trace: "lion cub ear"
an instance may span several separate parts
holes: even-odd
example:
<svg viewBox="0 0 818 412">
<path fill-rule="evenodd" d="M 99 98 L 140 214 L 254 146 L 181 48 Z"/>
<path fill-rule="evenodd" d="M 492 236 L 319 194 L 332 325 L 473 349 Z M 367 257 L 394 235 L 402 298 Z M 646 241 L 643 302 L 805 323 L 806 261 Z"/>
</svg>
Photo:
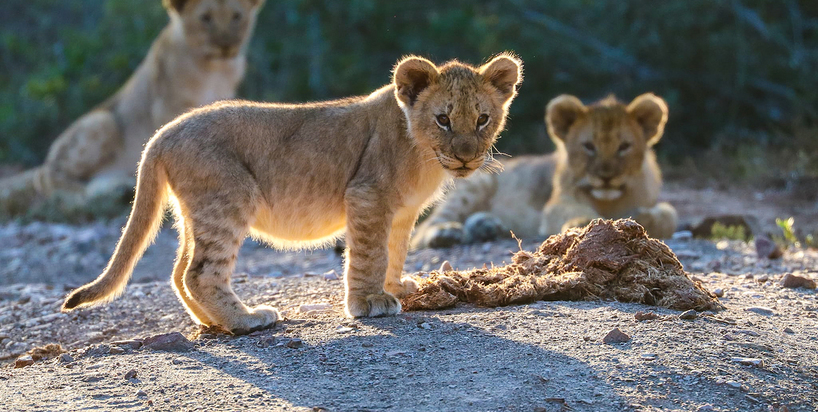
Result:
<svg viewBox="0 0 818 412">
<path fill-rule="evenodd" d="M 668 118 L 668 109 L 667 105 L 663 99 L 651 93 L 647 93 L 637 97 L 628 105 L 627 110 L 628 114 L 633 117 L 643 130 L 644 136 L 648 146 L 654 145 L 661 139 L 666 122 Z"/>
<path fill-rule="evenodd" d="M 162 2 L 165 9 L 169 11 L 174 10 L 178 13 L 181 13 L 184 7 L 188 0 L 163 0 Z"/>
<path fill-rule="evenodd" d="M 409 107 L 413 106 L 421 92 L 436 80 L 439 74 L 437 67 L 431 61 L 415 56 L 410 56 L 401 60 L 396 66 L 394 70 L 393 82 L 396 87 L 395 95 L 398 101 Z"/>
<path fill-rule="evenodd" d="M 584 115 L 588 110 L 577 97 L 570 95 L 560 95 L 549 102 L 546 108 L 545 122 L 549 133 L 553 139 L 565 140 L 570 129 L 582 115 Z"/>
<path fill-rule="evenodd" d="M 479 73 L 501 92 L 506 102 L 510 102 L 516 95 L 518 87 L 522 81 L 522 61 L 515 56 L 509 53 L 502 53 L 494 58 L 490 61 L 479 68 Z"/>
</svg>

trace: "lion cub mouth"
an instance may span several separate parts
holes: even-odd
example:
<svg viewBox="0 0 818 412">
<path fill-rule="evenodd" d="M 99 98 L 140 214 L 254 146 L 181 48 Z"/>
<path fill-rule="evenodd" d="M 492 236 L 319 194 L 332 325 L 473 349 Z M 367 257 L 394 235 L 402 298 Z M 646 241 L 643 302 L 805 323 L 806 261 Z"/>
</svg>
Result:
<svg viewBox="0 0 818 412">
<path fill-rule="evenodd" d="M 602 188 L 600 189 L 591 189 L 591 195 L 595 198 L 599 200 L 605 200 L 609 201 L 619 199 L 623 194 L 623 190 L 614 188 Z"/>
</svg>

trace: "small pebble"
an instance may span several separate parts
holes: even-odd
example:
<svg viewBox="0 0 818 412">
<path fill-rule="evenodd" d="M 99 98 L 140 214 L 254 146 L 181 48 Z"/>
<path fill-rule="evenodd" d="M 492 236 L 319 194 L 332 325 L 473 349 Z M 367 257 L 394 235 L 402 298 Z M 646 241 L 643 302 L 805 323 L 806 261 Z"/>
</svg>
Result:
<svg viewBox="0 0 818 412">
<path fill-rule="evenodd" d="M 688 240 L 692 239 L 693 235 L 692 231 L 687 230 L 683 230 L 681 231 L 675 232 L 672 236 L 673 241 L 674 240 Z"/>
<path fill-rule="evenodd" d="M 137 391 L 136 394 L 137 397 L 147 397 L 147 393 L 143 390 L 142 391 L 141 389 Z"/>
<path fill-rule="evenodd" d="M 137 374 L 138 373 L 136 369 L 132 369 L 125 373 L 124 378 L 126 380 L 130 380 L 136 378 Z"/>
<path fill-rule="evenodd" d="M 697 318 L 698 317 L 698 313 L 694 310 L 691 309 L 686 311 L 679 315 L 679 318 L 683 320 L 693 320 Z"/>
<path fill-rule="evenodd" d="M 640 355 L 641 359 L 646 360 L 654 360 L 657 358 L 657 354 L 653 353 L 644 353 Z"/>
<path fill-rule="evenodd" d="M 448 260 L 447 260 L 442 263 L 440 268 L 440 272 L 447 272 L 452 271 L 454 270 L 451 264 Z"/>
<path fill-rule="evenodd" d="M 721 288 L 717 288 L 713 290 L 713 293 L 715 296 L 720 298 L 724 296 L 724 290 Z"/>
<path fill-rule="evenodd" d="M 116 341 L 110 342 L 110 345 L 121 347 L 125 347 L 133 349 L 138 349 L 142 346 L 143 342 L 140 340 L 119 340 L 121 341 Z"/>
<path fill-rule="evenodd" d="M 185 337 L 185 336 L 178 332 L 172 332 L 172 333 L 153 336 L 145 339 L 143 344 L 145 348 L 160 351 L 167 351 L 182 352 L 191 350 L 195 345 Z"/>
<path fill-rule="evenodd" d="M 763 360 L 760 358 L 752 358 L 738 357 L 734 357 L 730 359 L 734 362 L 749 366 L 763 366 Z"/>
<path fill-rule="evenodd" d="M 341 278 L 335 270 L 331 270 L 326 272 L 323 275 L 323 279 L 327 281 L 339 280 Z"/>
<path fill-rule="evenodd" d="M 789 327 L 787 327 L 782 330 L 786 333 L 791 334 L 795 333 L 795 331 Z"/>
<path fill-rule="evenodd" d="M 424 329 L 429 330 L 431 329 L 431 325 L 425 322 L 422 323 L 418 326 Z"/>
<path fill-rule="evenodd" d="M 300 348 L 303 346 L 303 342 L 301 339 L 295 338 L 287 342 L 286 346 L 289 348 Z"/>
<path fill-rule="evenodd" d="M 346 333 L 354 331 L 354 328 L 349 327 L 345 326 L 340 326 L 336 328 L 336 332 L 341 333 Z"/>
<path fill-rule="evenodd" d="M 697 412 L 711 412 L 715 410 L 713 406 L 709 404 L 705 404 L 697 408 Z"/>
<path fill-rule="evenodd" d="M 68 353 L 64 353 L 60 355 L 59 360 L 62 363 L 70 363 L 74 361 L 74 358 L 70 355 Z"/>
<path fill-rule="evenodd" d="M 331 309 L 332 305 L 328 303 L 323 303 L 319 304 L 303 304 L 299 306 L 299 311 L 303 313 L 315 311 L 325 311 Z"/>
<path fill-rule="evenodd" d="M 816 289 L 816 282 L 809 278 L 793 274 L 787 274 L 782 277 L 781 281 L 781 285 L 786 288 L 797 288 Z"/>
<path fill-rule="evenodd" d="M 762 235 L 760 235 L 755 237 L 755 241 L 754 242 L 758 258 L 777 259 L 783 256 L 783 252 L 779 246 L 773 241 L 767 237 Z"/>
<path fill-rule="evenodd" d="M 775 312 L 770 308 L 764 307 L 759 307 L 761 306 L 757 307 L 749 307 L 745 309 L 746 311 L 758 314 L 759 315 L 766 316 L 770 316 L 774 315 Z"/>
<path fill-rule="evenodd" d="M 659 318 L 659 315 L 651 311 L 645 312 L 641 311 L 637 311 L 634 316 L 637 321 L 641 321 L 654 320 Z"/>
<path fill-rule="evenodd" d="M 29 355 L 24 355 L 19 357 L 18 357 L 15 362 L 15 368 L 21 368 L 29 366 L 34 364 L 34 359 Z"/>
<path fill-rule="evenodd" d="M 729 380 L 731 381 L 726 381 L 725 384 L 733 388 L 740 389 L 742 386 L 742 384 L 736 381 Z"/>
<path fill-rule="evenodd" d="M 112 346 L 114 347 L 110 347 L 109 352 L 111 354 L 117 355 L 115 354 L 121 354 L 125 353 L 125 349 L 122 348 L 117 346 Z"/>
<path fill-rule="evenodd" d="M 627 342 L 631 340 L 630 336 L 621 331 L 619 328 L 614 328 L 603 338 L 603 342 L 607 344 L 623 343 Z"/>
</svg>

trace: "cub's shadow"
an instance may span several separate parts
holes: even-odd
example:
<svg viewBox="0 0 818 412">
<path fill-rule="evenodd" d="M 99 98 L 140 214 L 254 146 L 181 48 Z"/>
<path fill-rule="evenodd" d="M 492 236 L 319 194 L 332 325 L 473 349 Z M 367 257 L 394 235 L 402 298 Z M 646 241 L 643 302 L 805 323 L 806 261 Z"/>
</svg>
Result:
<svg viewBox="0 0 818 412">
<path fill-rule="evenodd" d="M 255 336 L 240 337 L 220 342 L 226 351 L 198 350 L 189 354 L 191 359 L 211 365 L 222 365 L 218 371 L 241 380 L 263 392 L 266 399 L 315 410 L 408 410 L 437 411 L 467 408 L 471 410 L 572 411 L 628 410 L 627 404 L 607 382 L 592 367 L 574 358 L 530 344 L 503 338 L 467 323 L 445 322 L 433 317 L 419 317 L 424 321 L 407 320 L 408 316 L 387 318 L 356 320 L 358 326 L 369 329 L 365 335 L 356 329 L 336 331 L 338 338 L 315 346 L 306 345 L 296 349 L 287 346 L 287 333 L 268 331 Z M 258 343 L 269 342 L 274 335 L 281 344 L 262 347 Z M 379 330 L 373 337 L 370 327 Z"/>
</svg>

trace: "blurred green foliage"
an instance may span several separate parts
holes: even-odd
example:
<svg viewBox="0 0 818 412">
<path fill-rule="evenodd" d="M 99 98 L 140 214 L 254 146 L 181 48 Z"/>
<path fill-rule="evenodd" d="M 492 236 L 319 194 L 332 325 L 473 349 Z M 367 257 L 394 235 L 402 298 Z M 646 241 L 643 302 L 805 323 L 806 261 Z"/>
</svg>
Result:
<svg viewBox="0 0 818 412">
<path fill-rule="evenodd" d="M 732 175 L 751 174 L 764 167 L 772 148 L 781 153 L 782 173 L 817 173 L 818 142 L 818 2 L 814 0 L 672 0 L 662 2 L 570 0 L 448 0 L 383 1 L 371 0 L 269 0 L 262 11 L 249 55 L 250 67 L 239 93 L 243 98 L 272 101 L 308 101 L 366 93 L 388 82 L 392 65 L 404 54 L 420 54 L 438 62 L 454 58 L 477 64 L 499 51 L 513 50 L 525 60 L 525 80 L 498 148 L 509 153 L 544 152 L 552 147 L 542 122 L 545 103 L 560 93 L 571 93 L 589 102 L 613 92 L 625 101 L 650 90 L 666 98 L 671 109 L 670 123 L 659 149 L 662 160 L 686 167 L 685 158 L 699 156 L 698 167 L 731 168 Z M 33 164 L 42 160 L 50 143 L 70 122 L 114 92 L 131 73 L 167 20 L 159 0 L 5 0 L 0 13 L 0 161 Z M 718 160 L 725 153 L 737 159 L 729 164 Z"/>
<path fill-rule="evenodd" d="M 725 239 L 732 240 L 747 241 L 751 240 L 751 236 L 748 236 L 744 226 L 738 225 L 725 225 L 719 222 L 715 222 L 711 229 L 711 240 L 716 241 Z"/>
</svg>

